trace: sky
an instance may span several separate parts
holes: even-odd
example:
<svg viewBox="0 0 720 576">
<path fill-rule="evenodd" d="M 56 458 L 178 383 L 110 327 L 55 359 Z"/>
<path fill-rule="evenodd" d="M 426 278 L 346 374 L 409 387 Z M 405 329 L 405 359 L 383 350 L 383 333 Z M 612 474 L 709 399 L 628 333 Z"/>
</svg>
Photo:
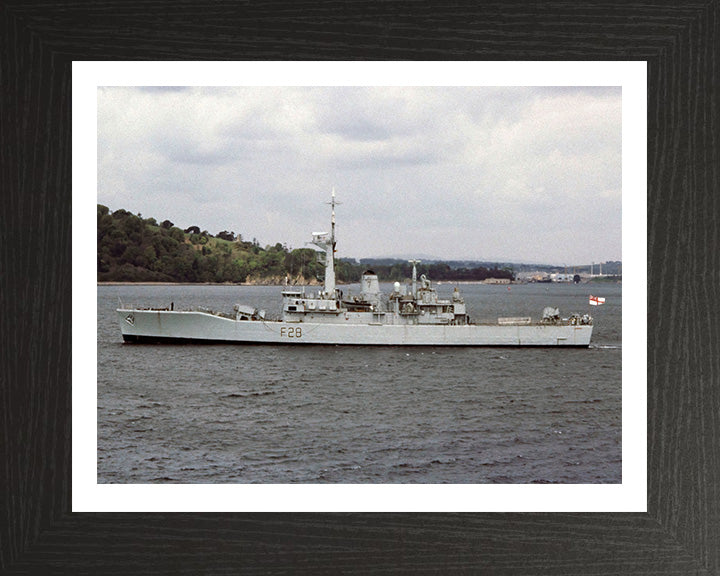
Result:
<svg viewBox="0 0 720 576">
<path fill-rule="evenodd" d="M 305 247 L 313 232 L 329 230 L 331 191 L 336 190 L 337 256 L 353 258 L 392 257 L 572 265 L 621 259 L 622 149 L 621 87 L 102 87 L 98 89 L 98 203 L 162 221 L 168 219 L 183 229 L 194 226 L 212 233 L 229 230 L 263 246 L 279 242 L 291 248 Z"/>
</svg>

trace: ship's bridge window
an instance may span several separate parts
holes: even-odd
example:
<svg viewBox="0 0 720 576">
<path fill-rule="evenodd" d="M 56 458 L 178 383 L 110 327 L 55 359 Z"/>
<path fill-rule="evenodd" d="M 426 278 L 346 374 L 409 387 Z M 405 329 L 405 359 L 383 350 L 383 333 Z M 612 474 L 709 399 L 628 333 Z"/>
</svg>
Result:
<svg viewBox="0 0 720 576">
<path fill-rule="evenodd" d="M 295 311 L 297 310 L 297 306 L 293 305 L 289 305 L 288 307 L 288 311 Z"/>
</svg>

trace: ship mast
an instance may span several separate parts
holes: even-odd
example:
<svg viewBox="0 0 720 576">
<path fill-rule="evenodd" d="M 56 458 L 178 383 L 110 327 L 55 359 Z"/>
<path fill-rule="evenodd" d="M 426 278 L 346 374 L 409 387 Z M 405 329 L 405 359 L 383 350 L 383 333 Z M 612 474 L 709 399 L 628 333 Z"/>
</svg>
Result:
<svg viewBox="0 0 720 576">
<path fill-rule="evenodd" d="M 334 259 L 334 254 L 336 242 L 335 239 L 335 206 L 340 203 L 335 201 L 335 191 L 333 187 L 330 205 L 331 205 L 331 231 L 329 235 L 326 233 L 314 233 L 312 243 L 326 252 L 325 265 L 325 284 L 324 289 L 325 297 L 330 299 L 335 298 L 335 292 L 336 286 L 335 282 Z"/>
<path fill-rule="evenodd" d="M 334 298 L 335 294 L 335 281 L 334 260 L 335 244 L 336 246 L 335 235 L 335 207 L 336 203 L 335 198 L 335 190 L 333 186 L 330 206 L 331 204 L 331 229 L 329 250 L 326 250 L 326 262 L 325 285 L 325 292 L 329 298 Z"/>
<path fill-rule="evenodd" d="M 413 298 L 417 298 L 417 276 L 416 265 L 422 261 L 419 260 L 409 260 L 408 262 L 413 265 L 412 272 L 412 294 Z"/>
</svg>

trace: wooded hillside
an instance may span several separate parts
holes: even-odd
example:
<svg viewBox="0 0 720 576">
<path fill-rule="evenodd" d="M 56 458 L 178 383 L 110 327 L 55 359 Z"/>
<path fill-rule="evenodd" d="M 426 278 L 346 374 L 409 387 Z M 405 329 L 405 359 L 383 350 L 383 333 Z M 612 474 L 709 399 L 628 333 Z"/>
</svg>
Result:
<svg viewBox="0 0 720 576">
<path fill-rule="evenodd" d="M 214 235 L 193 225 L 183 231 L 168 220 L 159 223 L 153 218 L 145 218 L 122 209 L 111 211 L 105 206 L 97 204 L 97 281 L 150 282 L 283 283 L 286 277 L 291 284 L 307 284 L 323 282 L 324 264 L 318 261 L 317 252 L 310 248 L 291 249 L 279 243 L 262 248 L 256 240 L 244 241 L 241 235 L 225 230 Z M 411 275 L 411 266 L 403 260 L 374 262 L 365 259 L 362 264 L 350 259 L 337 259 L 336 264 L 336 277 L 339 282 L 357 282 L 369 264 L 383 281 L 403 281 Z M 512 270 L 480 267 L 472 268 L 451 268 L 447 263 L 426 263 L 418 265 L 418 274 L 427 274 L 432 280 L 482 280 L 489 277 L 512 278 Z"/>
</svg>

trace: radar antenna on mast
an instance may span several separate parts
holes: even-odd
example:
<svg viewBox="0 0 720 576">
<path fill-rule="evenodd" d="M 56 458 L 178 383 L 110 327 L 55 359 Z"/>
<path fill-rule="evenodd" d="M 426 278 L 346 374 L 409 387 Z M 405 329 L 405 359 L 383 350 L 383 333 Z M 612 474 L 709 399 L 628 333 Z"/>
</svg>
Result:
<svg viewBox="0 0 720 576">
<path fill-rule="evenodd" d="M 342 203 L 335 200 L 335 189 L 333 186 L 332 191 L 331 202 L 327 202 L 327 204 L 331 205 L 332 209 L 331 216 L 331 238 L 333 249 L 333 253 L 335 249 L 335 206 L 342 204 Z"/>
</svg>

